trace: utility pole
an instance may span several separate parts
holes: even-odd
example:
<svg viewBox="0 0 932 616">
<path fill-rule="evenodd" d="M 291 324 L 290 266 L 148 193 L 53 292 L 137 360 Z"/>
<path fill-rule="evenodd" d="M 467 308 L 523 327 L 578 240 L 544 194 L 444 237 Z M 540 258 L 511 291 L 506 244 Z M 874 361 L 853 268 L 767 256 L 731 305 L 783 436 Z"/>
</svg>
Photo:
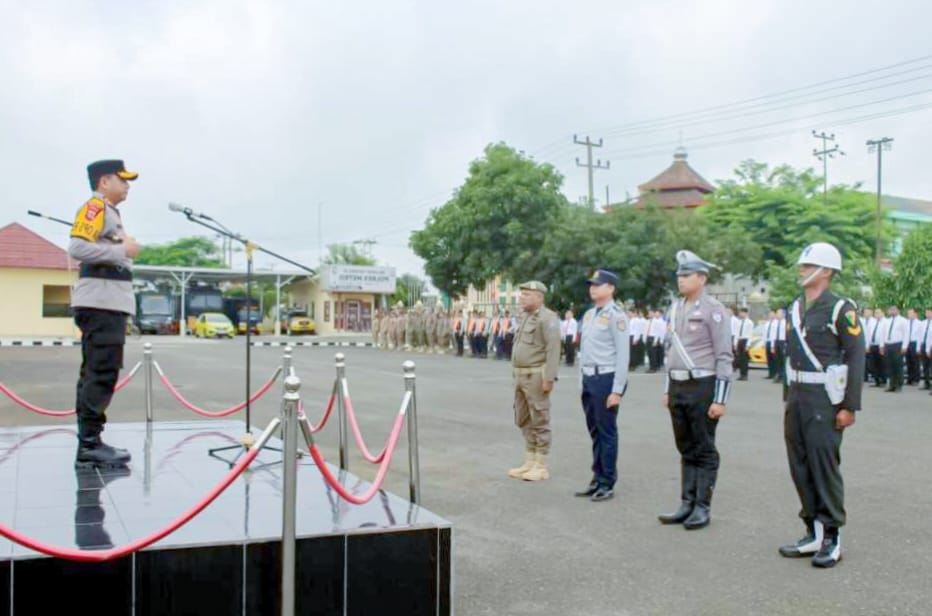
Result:
<svg viewBox="0 0 932 616">
<path fill-rule="evenodd" d="M 598 142 L 594 142 L 587 136 L 584 141 L 579 140 L 575 134 L 573 140 L 574 144 L 586 146 L 587 152 L 587 162 L 584 164 L 580 162 L 578 156 L 576 159 L 576 166 L 587 168 L 588 178 L 588 203 L 590 207 L 594 207 L 594 190 L 593 173 L 595 169 L 604 169 L 606 170 L 610 168 L 610 161 L 606 161 L 604 165 L 600 159 L 593 164 L 592 147 L 603 147 L 603 140 L 600 138 Z"/>
<path fill-rule="evenodd" d="M 607 184 L 605 187 L 605 196 L 606 194 L 605 203 L 605 208 L 608 208 L 610 205 L 610 198 L 609 187 Z"/>
<path fill-rule="evenodd" d="M 827 162 L 829 158 L 833 158 L 836 153 L 842 156 L 846 155 L 836 144 L 832 148 L 828 148 L 827 143 L 830 141 L 835 142 L 835 134 L 827 134 L 824 132 L 818 133 L 812 129 L 812 137 L 822 140 L 822 150 L 814 149 L 813 154 L 815 157 L 823 162 L 823 203 L 827 205 L 827 191 L 828 181 Z"/>
<path fill-rule="evenodd" d="M 893 138 L 885 137 L 878 140 L 868 140 L 866 143 L 869 153 L 877 152 L 877 184 L 876 223 L 875 265 L 879 270 L 881 259 L 882 214 L 881 204 L 882 194 L 882 154 L 884 150 L 888 151 L 892 149 Z"/>
</svg>

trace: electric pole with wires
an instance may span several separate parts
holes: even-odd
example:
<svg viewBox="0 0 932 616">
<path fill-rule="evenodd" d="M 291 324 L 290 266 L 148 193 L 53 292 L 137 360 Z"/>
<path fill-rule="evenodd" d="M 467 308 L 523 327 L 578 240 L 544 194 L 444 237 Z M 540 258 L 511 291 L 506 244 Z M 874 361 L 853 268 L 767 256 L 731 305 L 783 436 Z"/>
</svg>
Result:
<svg viewBox="0 0 932 616">
<path fill-rule="evenodd" d="M 587 152 L 587 162 L 582 164 L 577 156 L 575 164 L 579 167 L 583 167 L 587 168 L 588 182 L 588 204 L 590 208 L 594 208 L 594 188 L 593 173 L 595 169 L 602 169 L 606 170 L 610 168 L 610 161 L 606 161 L 604 165 L 600 159 L 593 164 L 592 148 L 597 147 L 601 148 L 604 141 L 600 138 L 598 142 L 594 142 L 587 136 L 584 141 L 579 140 L 575 134 L 573 140 L 574 144 L 586 146 Z"/>
<path fill-rule="evenodd" d="M 878 140 L 868 140 L 866 143 L 869 153 L 877 152 L 877 182 L 876 215 L 875 264 L 879 269 L 881 261 L 882 216 L 882 154 L 884 150 L 888 151 L 892 149 L 893 138 L 884 137 Z"/>
<path fill-rule="evenodd" d="M 822 140 L 822 150 L 814 149 L 813 154 L 816 158 L 823 162 L 823 203 L 827 205 L 828 168 L 828 158 L 834 158 L 835 154 L 844 156 L 845 152 L 841 150 L 836 143 L 831 149 L 827 145 L 829 141 L 835 142 L 835 134 L 827 134 L 824 132 L 818 133 L 812 129 L 812 137 Z"/>
</svg>

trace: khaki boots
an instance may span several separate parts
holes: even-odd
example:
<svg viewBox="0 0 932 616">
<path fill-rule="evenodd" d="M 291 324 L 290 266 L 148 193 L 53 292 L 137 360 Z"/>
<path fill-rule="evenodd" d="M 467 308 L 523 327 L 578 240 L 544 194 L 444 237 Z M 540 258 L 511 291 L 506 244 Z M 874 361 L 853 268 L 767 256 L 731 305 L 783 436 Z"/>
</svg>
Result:
<svg viewBox="0 0 932 616">
<path fill-rule="evenodd" d="M 525 451 L 525 460 L 523 465 L 509 470 L 508 475 L 514 479 L 521 479 L 527 481 L 539 481 L 549 479 L 549 473 L 547 467 L 547 454 L 536 452 L 538 451 L 530 449 Z"/>
</svg>

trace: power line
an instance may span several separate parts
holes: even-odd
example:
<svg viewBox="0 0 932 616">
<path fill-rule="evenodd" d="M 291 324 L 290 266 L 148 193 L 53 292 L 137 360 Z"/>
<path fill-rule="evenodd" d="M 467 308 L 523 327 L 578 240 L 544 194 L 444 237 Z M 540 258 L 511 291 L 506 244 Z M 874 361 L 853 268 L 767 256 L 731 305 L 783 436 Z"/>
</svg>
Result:
<svg viewBox="0 0 932 616">
<path fill-rule="evenodd" d="M 925 55 L 876 68 L 788 89 L 732 102 L 714 105 L 638 121 L 598 129 L 598 132 L 613 132 L 636 128 L 646 125 L 680 120 L 702 114 L 725 110 L 775 98 L 779 98 L 831 84 L 835 84 L 865 76 L 884 72 L 900 67 L 921 62 L 932 59 L 932 55 Z M 557 140 L 551 141 L 531 150 L 540 156 L 549 157 L 549 151 L 566 151 L 566 136 Z M 886 79 L 930 67 L 927 65 L 919 67 L 914 67 L 902 72 L 877 77 L 854 84 L 840 85 L 835 88 L 843 88 Z"/>
<path fill-rule="evenodd" d="M 769 127 L 787 123 L 812 119 L 852 110 L 904 99 L 932 92 L 932 89 L 926 89 L 905 94 L 848 106 L 801 116 L 768 122 L 761 124 L 704 134 L 693 137 L 690 141 L 712 138 L 726 135 L 739 134 L 746 131 Z M 679 141 L 665 141 L 641 146 L 612 151 L 612 156 L 636 152 L 642 152 L 644 147 L 676 146 Z"/>
<path fill-rule="evenodd" d="M 799 133 L 800 131 L 812 128 L 812 126 L 797 126 L 791 128 L 773 132 L 706 143 L 691 144 L 690 149 L 695 150 L 707 149 L 724 146 L 765 140 Z M 832 122 L 832 126 L 836 127 L 849 125 L 926 110 L 932 108 L 932 103 L 925 103 L 879 113 L 875 113 Z M 641 158 L 648 156 L 669 154 L 669 148 L 664 149 L 644 150 L 616 157 L 620 159 L 628 159 Z"/>
</svg>

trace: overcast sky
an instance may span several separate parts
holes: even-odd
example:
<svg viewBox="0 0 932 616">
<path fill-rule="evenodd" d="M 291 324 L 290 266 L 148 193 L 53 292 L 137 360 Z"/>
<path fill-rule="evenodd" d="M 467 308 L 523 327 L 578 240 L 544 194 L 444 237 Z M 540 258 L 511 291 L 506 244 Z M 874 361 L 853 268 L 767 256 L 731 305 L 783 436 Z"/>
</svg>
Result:
<svg viewBox="0 0 932 616">
<path fill-rule="evenodd" d="M 689 151 L 689 162 L 710 181 L 725 179 L 742 159 L 814 166 L 812 128 L 834 132 L 845 156 L 830 162 L 830 180 L 876 187 L 876 158 L 865 151 L 867 138 L 895 137 L 894 149 L 885 156 L 884 187 L 891 194 L 932 200 L 929 148 L 932 136 L 932 56 L 929 28 L 932 6 L 920 0 L 702 0 L 525 1 L 521 0 L 317 2 L 238 1 L 0 1 L 0 149 L 3 197 L 0 201 L 0 226 L 16 221 L 63 245 L 67 229 L 26 215 L 28 208 L 69 219 L 88 196 L 85 165 L 96 158 L 120 157 L 141 174 L 123 208 L 126 229 L 143 243 L 163 243 L 200 230 L 166 207 L 171 200 L 207 213 L 269 248 L 315 267 L 322 244 L 372 238 L 379 262 L 420 273 L 421 263 L 406 247 L 408 234 L 463 181 L 468 163 L 490 142 L 502 141 L 557 166 L 566 177 L 565 192 L 574 201 L 586 192 L 585 171 L 574 164 L 586 149 L 572 144 L 573 133 L 605 141 L 595 157 L 611 160 L 610 170 L 596 172 L 596 197 L 620 198 L 668 166 L 679 140 Z M 710 115 L 693 112 L 822 83 L 829 83 Z M 632 131 L 630 124 L 686 113 L 652 132 Z M 829 81 L 859 73 L 867 74 L 845 81 Z"/>
</svg>

